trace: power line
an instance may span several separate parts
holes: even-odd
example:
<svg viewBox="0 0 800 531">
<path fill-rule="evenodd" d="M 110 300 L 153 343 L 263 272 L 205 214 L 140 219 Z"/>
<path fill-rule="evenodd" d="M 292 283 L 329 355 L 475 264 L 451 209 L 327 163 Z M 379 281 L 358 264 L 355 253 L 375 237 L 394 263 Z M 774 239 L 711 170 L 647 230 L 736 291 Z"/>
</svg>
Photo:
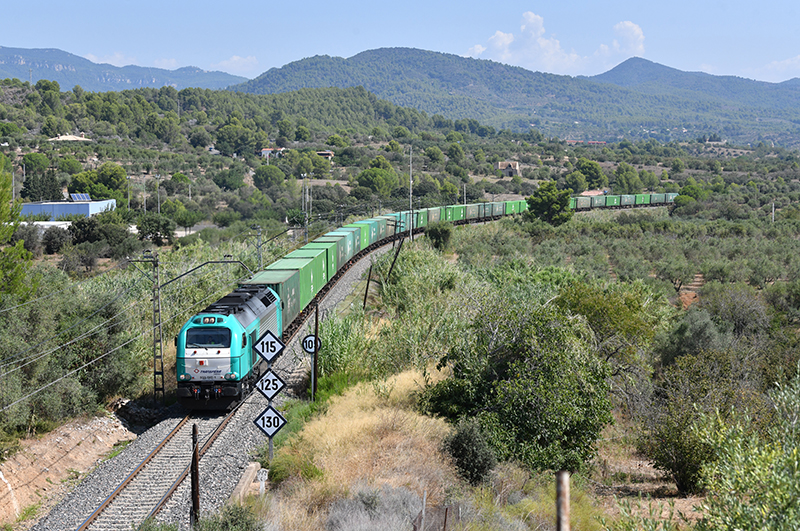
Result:
<svg viewBox="0 0 800 531">
<path fill-rule="evenodd" d="M 145 330 L 136 336 L 107 352 L 71 371 L 37 389 L 25 396 L 0 409 L 0 412 L 6 411 L 15 405 L 28 399 L 55 384 L 97 362 L 140 338 L 146 334 L 153 332 L 155 326 Z M 166 323 L 181 315 L 184 312 L 179 312 L 166 319 Z M 215 296 L 214 293 L 193 305 L 196 306 Z"/>
<path fill-rule="evenodd" d="M 20 352 L 14 356 L 11 357 L 4 360 L 0 367 L 4 367 L 17 358 L 53 339 L 71 330 L 77 326 L 84 323 L 99 313 L 99 312 L 115 302 L 124 295 L 130 292 L 142 280 L 140 279 L 135 281 L 133 285 L 129 289 L 118 295 L 110 301 L 96 310 L 96 311 L 87 317 L 75 323 L 66 329 L 59 332 Z"/>
<path fill-rule="evenodd" d="M 93 335 L 112 325 L 120 325 L 133 318 L 133 315 L 127 319 L 117 323 L 111 323 L 114 319 L 131 309 L 136 309 L 136 300 L 129 307 L 111 318 L 65 343 L 55 347 L 51 350 L 43 353 L 34 358 L 30 357 L 16 361 L 23 364 L 5 372 L 0 377 L 4 377 L 25 367 L 52 353 Z"/>
<path fill-rule="evenodd" d="M 0 309 L 0 314 L 18 308 L 23 307 L 38 301 L 44 300 L 79 286 L 85 282 L 92 280 L 94 280 L 115 270 L 122 267 L 123 263 L 121 262 L 112 268 L 97 275 L 93 276 L 72 284 L 61 290 L 56 291 L 38 298 L 27 301 L 11 307 Z"/>
</svg>

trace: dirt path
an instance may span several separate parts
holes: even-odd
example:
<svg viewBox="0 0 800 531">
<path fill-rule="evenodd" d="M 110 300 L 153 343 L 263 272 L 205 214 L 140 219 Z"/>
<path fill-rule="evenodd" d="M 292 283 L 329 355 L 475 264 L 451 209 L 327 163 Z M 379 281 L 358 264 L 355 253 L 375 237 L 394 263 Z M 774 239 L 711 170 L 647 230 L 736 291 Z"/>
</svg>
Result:
<svg viewBox="0 0 800 531">
<path fill-rule="evenodd" d="M 115 445 L 135 439 L 136 435 L 127 429 L 115 415 L 75 420 L 41 437 L 32 438 L 21 441 L 22 449 L 0 465 L 0 524 L 18 524 L 13 529 L 26 529 L 69 491 L 76 482 L 95 467 L 102 459 L 113 451 Z"/>
</svg>

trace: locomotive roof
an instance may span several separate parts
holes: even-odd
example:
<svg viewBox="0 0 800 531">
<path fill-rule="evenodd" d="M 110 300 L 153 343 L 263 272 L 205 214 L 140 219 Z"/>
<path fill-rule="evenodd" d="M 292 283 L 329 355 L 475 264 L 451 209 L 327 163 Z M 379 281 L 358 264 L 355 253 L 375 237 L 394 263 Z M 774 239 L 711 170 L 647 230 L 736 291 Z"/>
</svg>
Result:
<svg viewBox="0 0 800 531">
<path fill-rule="evenodd" d="M 251 286 L 242 286 L 205 308 L 202 313 L 213 313 L 227 315 L 232 315 L 249 310 L 253 311 L 256 315 L 262 313 L 266 308 L 275 303 L 277 299 L 273 292 L 265 286 Z"/>
</svg>

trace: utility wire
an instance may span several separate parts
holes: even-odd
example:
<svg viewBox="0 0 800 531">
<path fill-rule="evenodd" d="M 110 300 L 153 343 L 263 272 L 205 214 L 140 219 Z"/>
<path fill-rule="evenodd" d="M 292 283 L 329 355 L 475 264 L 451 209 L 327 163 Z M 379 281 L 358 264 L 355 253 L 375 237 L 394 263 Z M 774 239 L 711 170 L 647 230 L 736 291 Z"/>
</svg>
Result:
<svg viewBox="0 0 800 531">
<path fill-rule="evenodd" d="M 157 327 L 149 327 L 136 336 L 107 352 L 71 371 L 37 389 L 25 396 L 0 409 L 0 412 L 6 411 L 15 405 L 28 399 L 55 384 L 97 362 L 140 338 L 146 334 L 152 333 Z M 177 312 L 163 322 L 169 322 L 183 314 L 185 312 Z M 215 296 L 215 293 L 192 305 L 196 306 L 203 303 L 209 299 Z"/>
<path fill-rule="evenodd" d="M 99 312 L 115 302 L 123 296 L 130 292 L 142 280 L 139 279 L 127 290 L 118 295 L 110 301 L 99 308 L 89 316 L 75 323 L 66 329 L 59 332 L 20 352 L 10 358 L 4 360 L 0 367 L 4 367 L 17 358 L 53 339 L 71 330 L 77 326 L 87 321 L 99 313 Z"/>
<path fill-rule="evenodd" d="M 116 318 L 131 309 L 135 309 L 138 301 L 134 301 L 127 308 L 111 318 L 101 323 L 69 341 L 37 356 L 24 358 L 16 361 L 16 363 L 24 363 L 0 375 L 0 378 L 4 377 L 17 371 L 29 365 L 50 354 L 96 334 L 97 333 L 113 325 L 122 325 L 136 316 L 131 316 L 124 320 L 117 323 L 111 322 Z"/>
<path fill-rule="evenodd" d="M 105 275 L 123 266 L 123 262 L 121 262 L 112 268 L 99 274 L 71 284 L 62 290 L 55 291 L 43 296 L 6 308 L 0 309 L 0 314 L 18 308 L 23 307 L 38 301 L 44 300 L 69 290 L 79 286 L 84 283 L 96 279 L 101 276 Z"/>
</svg>

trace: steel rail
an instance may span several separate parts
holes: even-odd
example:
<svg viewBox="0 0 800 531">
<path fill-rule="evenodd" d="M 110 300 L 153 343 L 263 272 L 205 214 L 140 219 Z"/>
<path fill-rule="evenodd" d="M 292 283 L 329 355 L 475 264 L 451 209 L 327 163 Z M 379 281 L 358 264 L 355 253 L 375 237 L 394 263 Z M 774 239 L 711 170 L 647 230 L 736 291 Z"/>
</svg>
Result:
<svg viewBox="0 0 800 531">
<path fill-rule="evenodd" d="M 223 420 L 211 433 L 203 444 L 198 453 L 200 459 L 207 452 L 227 425 L 228 425 L 245 401 L 245 398 L 229 412 Z M 163 508 L 174 493 L 185 479 L 189 473 L 191 468 L 191 461 L 189 463 L 152 510 L 148 514 L 145 520 L 152 518 Z"/>
<path fill-rule="evenodd" d="M 77 531 L 85 531 L 110 504 L 130 483 L 139 473 L 143 469 L 146 464 L 150 462 L 167 443 L 175 436 L 190 419 L 191 415 L 187 415 L 176 426 L 142 461 L 104 501 L 77 529 Z"/>
</svg>

